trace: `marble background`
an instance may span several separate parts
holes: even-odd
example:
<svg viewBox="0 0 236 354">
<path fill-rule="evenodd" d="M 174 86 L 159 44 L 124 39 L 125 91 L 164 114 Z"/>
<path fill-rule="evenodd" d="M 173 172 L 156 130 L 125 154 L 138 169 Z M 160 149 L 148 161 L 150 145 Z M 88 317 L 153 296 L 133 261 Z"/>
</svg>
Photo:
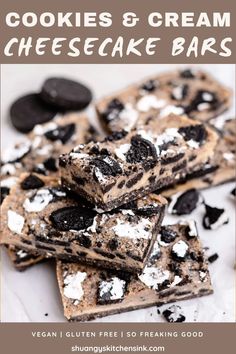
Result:
<svg viewBox="0 0 236 354">
<path fill-rule="evenodd" d="M 1 106 L 2 144 L 3 150 L 24 137 L 15 131 L 8 120 L 8 110 L 10 105 L 17 97 L 27 93 L 39 90 L 44 79 L 50 76 L 64 76 L 81 81 L 93 88 L 94 98 L 99 98 L 148 75 L 172 69 L 181 65 L 2 65 L 1 76 Z M 215 294 L 205 297 L 179 302 L 186 316 L 186 320 L 190 322 L 230 322 L 235 320 L 235 212 L 233 202 L 229 195 L 234 186 L 234 182 L 202 192 L 208 204 L 226 209 L 230 219 L 228 224 L 215 231 L 204 230 L 201 224 L 204 211 L 201 206 L 190 215 L 185 218 L 189 219 L 194 218 L 197 222 L 200 235 L 204 247 L 209 247 L 208 255 L 218 252 L 220 258 L 209 266 Z M 21 273 L 15 271 L 6 254 L 5 250 L 1 250 L 1 321 L 6 322 L 65 322 L 55 274 L 55 265 L 53 261 L 37 265 Z M 163 322 L 161 316 L 157 314 L 157 307 L 106 317 L 96 321 L 101 322 Z M 220 81 L 234 90 L 235 80 L 235 65 L 211 65 L 198 66 L 215 75 Z M 166 215 L 164 223 L 174 223 L 178 221 L 179 217 Z M 91 106 L 87 111 L 92 122 L 97 125 L 94 111 Z M 233 108 L 225 114 L 232 118 L 235 113 Z M 168 306 L 162 306 L 162 310 Z"/>
</svg>

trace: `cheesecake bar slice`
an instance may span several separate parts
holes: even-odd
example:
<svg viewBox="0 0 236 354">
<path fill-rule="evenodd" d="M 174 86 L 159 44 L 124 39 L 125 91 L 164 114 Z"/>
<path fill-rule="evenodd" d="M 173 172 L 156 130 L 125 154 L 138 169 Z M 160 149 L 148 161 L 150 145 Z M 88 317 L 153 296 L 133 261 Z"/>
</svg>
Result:
<svg viewBox="0 0 236 354">
<path fill-rule="evenodd" d="M 165 197 L 169 197 L 177 193 L 186 191 L 194 188 L 197 189 L 203 189 L 208 188 L 228 182 L 235 180 L 236 176 L 236 168 L 235 170 L 236 162 L 236 119 L 231 119 L 226 121 L 223 127 L 219 137 L 218 142 L 215 148 L 212 163 L 207 165 L 201 170 L 189 175 L 182 181 L 171 188 L 165 189 L 161 191 L 159 189 L 158 193 L 162 193 Z"/>
<path fill-rule="evenodd" d="M 8 254 L 10 259 L 14 266 L 18 271 L 23 271 L 28 268 L 35 264 L 39 263 L 47 259 L 46 258 L 43 254 L 29 252 L 23 249 L 13 246 L 10 245 L 7 249 Z"/>
<path fill-rule="evenodd" d="M 74 263 L 70 263 L 61 261 L 57 261 L 57 276 L 63 304 L 65 317 L 69 320 L 74 321 L 81 321 L 90 320 L 100 317 L 156 305 L 159 306 L 171 302 L 188 299 L 210 294 L 213 292 L 207 263 L 204 257 L 195 222 L 193 221 L 183 221 L 178 224 L 162 227 L 147 264 L 142 272 L 136 275 L 131 275 L 124 272 L 119 272 L 111 270 L 103 270 Z"/>
<path fill-rule="evenodd" d="M 8 192 L 15 178 L 23 172 L 34 172 L 45 175 L 53 175 L 58 174 L 58 159 L 59 155 L 70 150 L 76 145 L 82 143 L 86 143 L 92 140 L 96 140 L 98 136 L 95 130 L 90 124 L 86 116 L 73 113 L 71 113 L 59 118 L 56 118 L 51 122 L 39 125 L 36 125 L 32 132 L 28 134 L 25 140 L 7 148 L 3 152 L 1 156 L 1 186 L 4 187 L 3 194 L 6 195 L 8 188 Z"/>
<path fill-rule="evenodd" d="M 149 117 L 155 115 L 157 120 L 169 113 L 186 114 L 192 118 L 206 121 L 220 114 L 229 108 L 231 103 L 231 91 L 225 87 L 210 75 L 204 71 L 191 68 L 192 69 L 175 70 L 168 73 L 159 74 L 141 81 L 98 101 L 96 105 L 98 116 L 105 130 L 109 132 L 115 132 L 123 129 L 128 131 L 139 124 L 143 125 L 148 121 Z"/>
<path fill-rule="evenodd" d="M 189 119 L 185 116 L 170 115 L 158 121 L 160 122 L 157 126 L 155 119 L 150 119 L 147 125 L 133 130 L 128 133 L 124 131 L 108 136 L 104 141 L 96 143 L 92 142 L 86 145 L 78 145 L 68 154 L 62 155 L 59 161 L 62 183 L 65 187 L 84 197 L 99 208 L 103 210 L 110 210 L 147 194 L 158 189 L 175 184 L 188 174 L 200 170 L 205 164 L 210 162 L 216 144 L 217 136 L 216 132 L 197 121 Z"/>
<path fill-rule="evenodd" d="M 65 259 L 70 261 L 82 262 L 98 266 L 107 267 L 111 269 L 124 269 L 130 272 L 137 272 L 142 270 L 152 249 L 163 218 L 166 201 L 162 196 L 150 195 L 121 207 L 108 213 L 100 214 L 86 201 L 64 190 L 56 178 L 29 174 L 23 174 L 17 184 L 11 189 L 10 193 L 5 199 L 2 205 L 2 231 L 0 240 L 1 244 L 12 245 L 28 252 Z M 41 185 L 32 186 L 31 181 L 36 178 L 41 181 Z"/>
<path fill-rule="evenodd" d="M 58 159 L 59 155 L 72 149 L 76 144 L 85 143 L 98 138 L 98 134 L 90 124 L 87 117 L 84 114 L 70 113 L 60 117 L 56 118 L 52 121 L 48 123 L 37 125 L 24 141 L 17 143 L 3 151 L 1 158 L 1 203 L 9 193 L 12 186 L 17 182 L 19 175 L 23 172 L 36 172 L 45 175 L 58 175 Z M 17 249 L 15 253 L 12 247 L 8 252 L 10 258 L 17 269 L 25 268 L 36 263 L 42 259 L 42 255 L 36 256 L 33 254 L 32 256 L 24 250 Z"/>
</svg>

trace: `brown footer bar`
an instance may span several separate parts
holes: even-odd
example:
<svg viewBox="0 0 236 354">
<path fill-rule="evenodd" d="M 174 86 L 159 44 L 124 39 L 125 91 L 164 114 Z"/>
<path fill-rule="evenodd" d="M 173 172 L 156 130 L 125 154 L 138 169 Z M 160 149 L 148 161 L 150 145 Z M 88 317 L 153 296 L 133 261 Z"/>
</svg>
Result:
<svg viewBox="0 0 236 354">
<path fill-rule="evenodd" d="M 230 354 L 235 352 L 234 340 L 236 332 L 236 328 L 235 324 L 225 324 L 221 323 L 211 324 L 185 324 L 125 323 L 86 323 L 82 324 L 78 323 L 58 324 L 0 324 L 0 352 L 4 354 L 13 354 L 17 353 L 32 354 L 42 354 L 93 353 L 157 353 L 161 352 L 171 354 L 183 354 L 181 353 L 193 354 L 197 353 L 204 354 L 208 353 L 219 354 Z"/>
</svg>

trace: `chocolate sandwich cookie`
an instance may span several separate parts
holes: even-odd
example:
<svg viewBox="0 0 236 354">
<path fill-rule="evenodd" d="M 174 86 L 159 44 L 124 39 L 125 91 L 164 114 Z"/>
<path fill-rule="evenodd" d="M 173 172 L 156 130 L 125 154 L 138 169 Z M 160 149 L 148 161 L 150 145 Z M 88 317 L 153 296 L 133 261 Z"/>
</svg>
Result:
<svg viewBox="0 0 236 354">
<path fill-rule="evenodd" d="M 34 175 L 34 181 L 30 174 L 23 174 L 5 199 L 2 205 L 2 227 L 1 244 L 16 246 L 28 252 L 36 253 L 72 261 L 80 262 L 112 269 L 124 269 L 130 272 L 137 272 L 143 269 L 151 251 L 163 218 L 166 201 L 162 196 L 150 195 L 134 202 L 123 206 L 119 209 L 114 210 L 109 213 L 99 214 L 93 206 L 81 198 L 62 188 L 57 178 Z"/>
<path fill-rule="evenodd" d="M 44 123 L 49 121 L 53 119 L 58 112 L 56 108 L 48 105 L 42 100 L 39 94 L 33 93 L 34 94 L 29 94 L 18 99 L 13 103 L 10 109 L 10 116 L 12 124 L 17 130 L 23 133 L 27 133 L 31 131 L 35 125 Z"/>
<path fill-rule="evenodd" d="M 63 78 L 58 78 L 54 77 L 46 80 L 43 85 L 41 92 L 41 98 L 46 102 L 56 107 L 56 109 L 65 111 L 70 110 L 82 110 L 88 106 L 92 99 L 92 94 L 89 88 L 78 82 Z"/>
<path fill-rule="evenodd" d="M 124 132 L 114 133 L 101 142 L 78 146 L 69 153 L 61 156 L 59 161 L 62 182 L 64 186 L 87 199 L 102 210 L 110 210 L 156 190 L 176 183 L 187 175 L 202 169 L 205 164 L 210 162 L 218 135 L 210 128 L 197 121 L 189 119 L 185 116 L 170 115 L 161 120 L 157 126 L 154 119 L 145 126 L 135 129 L 128 133 Z"/>
<path fill-rule="evenodd" d="M 191 234 L 192 225 L 186 223 L 166 226 L 160 230 L 165 236 L 165 242 L 158 238 L 154 245 L 153 250 L 149 257 L 147 264 L 142 272 L 136 275 L 129 275 L 125 272 L 119 272 L 111 270 L 104 270 L 79 264 L 60 261 L 57 262 L 57 275 L 65 316 L 69 321 L 85 321 L 114 314 L 148 307 L 156 305 L 158 306 L 172 302 L 188 299 L 210 294 L 213 292 L 207 265 L 201 244 L 197 234 Z M 180 309 L 171 307 L 164 315 L 168 318 L 170 322 L 181 322 L 185 319 Z M 171 236 L 167 237 L 168 232 Z"/>
<path fill-rule="evenodd" d="M 229 108 L 231 101 L 231 92 L 203 70 L 189 69 L 183 70 L 177 70 L 167 73 L 157 75 L 143 80 L 107 97 L 103 98 L 97 102 L 96 109 L 100 120 L 105 129 L 110 132 L 115 132 L 123 129 L 128 131 L 136 126 L 143 125 L 148 122 L 149 118 L 153 116 L 158 119 L 171 113 L 182 114 L 186 114 L 191 118 L 206 121 L 217 116 Z"/>
</svg>

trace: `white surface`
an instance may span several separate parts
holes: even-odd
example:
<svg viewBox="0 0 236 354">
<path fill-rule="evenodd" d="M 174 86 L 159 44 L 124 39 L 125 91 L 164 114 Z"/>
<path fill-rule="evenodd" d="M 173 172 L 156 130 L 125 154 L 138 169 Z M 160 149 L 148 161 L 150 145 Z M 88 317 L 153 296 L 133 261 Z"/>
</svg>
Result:
<svg viewBox="0 0 236 354">
<path fill-rule="evenodd" d="M 196 220 L 203 245 L 210 248 L 208 254 L 218 253 L 220 257 L 217 261 L 209 265 L 215 294 L 201 298 L 179 302 L 186 316 L 187 321 L 208 322 L 227 322 L 235 320 L 235 272 L 234 268 L 235 260 L 235 214 L 233 202 L 229 195 L 234 186 L 234 182 L 204 191 L 203 195 L 208 203 L 213 206 L 225 207 L 229 215 L 230 222 L 215 231 L 204 230 L 201 224 L 204 211 L 202 205 L 186 218 Z M 93 88 L 95 98 L 98 98 L 146 76 L 155 73 L 174 68 L 178 65 L 2 65 L 2 91 L 1 95 L 2 109 L 2 146 L 6 147 L 11 145 L 22 136 L 11 127 L 7 116 L 8 108 L 14 99 L 26 93 L 39 90 L 41 84 L 46 77 L 56 75 L 69 77 L 83 81 Z M 1 321 L 6 322 L 65 322 L 55 275 L 55 266 L 53 261 L 35 266 L 21 273 L 14 270 L 4 250 L 2 254 L 1 308 Z M 163 322 L 161 316 L 157 314 L 157 307 L 108 317 L 96 321 L 100 322 Z M 228 86 L 234 89 L 235 65 L 200 65 L 207 70 Z M 166 216 L 165 223 L 174 223 L 180 219 L 175 216 Z M 88 112 L 93 122 L 95 115 L 93 109 L 89 107 Z M 233 109 L 226 115 L 233 116 Z"/>
</svg>

